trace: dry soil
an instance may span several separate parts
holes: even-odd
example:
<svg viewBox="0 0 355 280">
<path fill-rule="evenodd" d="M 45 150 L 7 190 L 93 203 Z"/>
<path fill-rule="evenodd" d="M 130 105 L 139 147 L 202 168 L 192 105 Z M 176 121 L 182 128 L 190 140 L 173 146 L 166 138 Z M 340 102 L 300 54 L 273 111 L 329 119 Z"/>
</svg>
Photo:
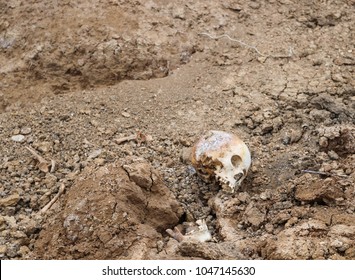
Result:
<svg viewBox="0 0 355 280">
<path fill-rule="evenodd" d="M 319 1 L 298 0 L 212 1 L 153 0 L 27 1 L 0 1 L 0 259 L 299 259 L 355 259 L 355 2 L 351 0 Z M 252 166 L 240 189 L 233 194 L 224 193 L 215 182 L 206 183 L 199 179 L 189 162 L 189 149 L 204 132 L 211 129 L 235 133 L 246 142 L 252 152 Z M 212 236 L 212 241 L 198 242 L 188 239 L 179 242 L 168 235 L 165 230 L 178 226 L 183 232 L 200 219 L 205 219 Z M 59 193 L 59 199 L 48 209 L 47 205 Z"/>
</svg>

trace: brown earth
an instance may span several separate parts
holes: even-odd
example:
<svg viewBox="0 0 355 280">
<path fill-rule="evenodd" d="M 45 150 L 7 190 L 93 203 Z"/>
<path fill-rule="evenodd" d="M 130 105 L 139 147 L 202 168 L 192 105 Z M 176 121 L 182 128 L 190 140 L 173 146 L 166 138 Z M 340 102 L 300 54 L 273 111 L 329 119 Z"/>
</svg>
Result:
<svg viewBox="0 0 355 280">
<path fill-rule="evenodd" d="M 75 3 L 71 1 L 14 1 L 0 1 L 0 249 L 1 259 L 282 259 L 355 259 L 355 81 L 354 77 L 355 1 L 294 1 L 290 0 L 226 1 L 122 1 L 94 0 Z M 188 150 L 204 131 L 211 129 L 224 130 L 240 135 L 252 152 L 252 166 L 240 189 L 234 194 L 224 193 L 216 183 L 205 183 L 197 177 L 188 160 Z M 180 243 L 169 236 L 165 230 L 177 226 L 183 228 L 204 218 L 213 238 L 208 242 L 198 242 L 186 239 Z M 48 211 L 42 210 L 64 186 L 65 191 Z M 33 148 L 45 161 L 39 162 L 27 147 Z"/>
</svg>

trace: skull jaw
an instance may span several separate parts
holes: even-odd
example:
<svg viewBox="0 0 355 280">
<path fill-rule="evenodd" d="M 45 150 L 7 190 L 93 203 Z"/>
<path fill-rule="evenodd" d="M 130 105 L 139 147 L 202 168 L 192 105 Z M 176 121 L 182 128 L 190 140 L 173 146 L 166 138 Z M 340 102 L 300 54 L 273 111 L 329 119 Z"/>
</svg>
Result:
<svg viewBox="0 0 355 280">
<path fill-rule="evenodd" d="M 245 173 L 241 171 L 239 171 L 233 176 L 234 177 L 223 174 L 223 172 L 216 172 L 215 174 L 216 180 L 221 186 L 224 191 L 228 193 L 233 193 L 238 189 L 241 184 L 241 183 L 245 177 Z M 235 179 L 236 177 L 237 179 L 237 180 Z"/>
</svg>

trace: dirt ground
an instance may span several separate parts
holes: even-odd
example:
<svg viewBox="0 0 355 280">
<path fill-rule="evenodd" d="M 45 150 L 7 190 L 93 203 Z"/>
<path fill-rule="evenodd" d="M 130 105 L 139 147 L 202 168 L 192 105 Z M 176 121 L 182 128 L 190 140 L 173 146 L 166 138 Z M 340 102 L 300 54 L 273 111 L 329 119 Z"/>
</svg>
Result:
<svg viewBox="0 0 355 280">
<path fill-rule="evenodd" d="M 355 259 L 355 1 L 261 0 L 198 1 L 142 0 L 38 1 L 0 1 L 0 259 Z M 233 194 L 226 193 L 214 182 L 206 183 L 199 178 L 189 162 L 189 149 L 204 132 L 211 129 L 232 132 L 245 141 L 252 153 L 252 166 L 240 189 Z M 185 237 L 180 243 L 165 232 L 177 226 L 184 233 L 204 218 L 213 239 L 204 243 Z M 48 209 L 48 202 L 59 196 L 58 200 Z"/>
</svg>

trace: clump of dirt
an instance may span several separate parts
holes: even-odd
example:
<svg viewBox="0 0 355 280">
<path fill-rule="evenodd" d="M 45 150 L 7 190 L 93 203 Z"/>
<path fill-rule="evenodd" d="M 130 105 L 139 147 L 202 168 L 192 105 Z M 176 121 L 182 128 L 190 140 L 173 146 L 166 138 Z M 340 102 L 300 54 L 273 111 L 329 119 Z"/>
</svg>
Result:
<svg viewBox="0 0 355 280">
<path fill-rule="evenodd" d="M 129 165 L 110 164 L 99 168 L 87 167 L 77 181 L 70 189 L 67 194 L 62 211 L 53 216 L 53 220 L 42 230 L 36 243 L 34 254 L 47 259 L 110 259 L 114 258 L 145 259 L 154 256 L 153 251 L 157 252 L 165 229 L 176 225 L 183 213 L 182 209 L 169 190 L 162 182 L 159 175 L 144 161 L 136 161 Z"/>
<path fill-rule="evenodd" d="M 355 175 L 354 137 L 355 133 L 354 60 L 353 38 L 355 22 L 354 1 L 315 2 L 311 4 L 307 1 L 228 1 L 220 2 L 190 1 L 93 1 L 74 3 L 46 1 L 9 1 L 1 6 L 0 33 L 1 62 L 0 115 L 0 254 L 2 259 L 84 258 L 273 259 L 354 259 Z M 252 154 L 252 166 L 240 189 L 234 194 L 224 193 L 217 184 L 203 182 L 186 160 L 193 144 L 205 131 L 213 129 L 235 133 L 248 145 Z M 200 243 L 186 239 L 179 243 L 164 231 L 205 219 L 212 236 L 212 241 Z M 47 211 L 49 204 L 65 187 L 65 191 Z"/>
</svg>

